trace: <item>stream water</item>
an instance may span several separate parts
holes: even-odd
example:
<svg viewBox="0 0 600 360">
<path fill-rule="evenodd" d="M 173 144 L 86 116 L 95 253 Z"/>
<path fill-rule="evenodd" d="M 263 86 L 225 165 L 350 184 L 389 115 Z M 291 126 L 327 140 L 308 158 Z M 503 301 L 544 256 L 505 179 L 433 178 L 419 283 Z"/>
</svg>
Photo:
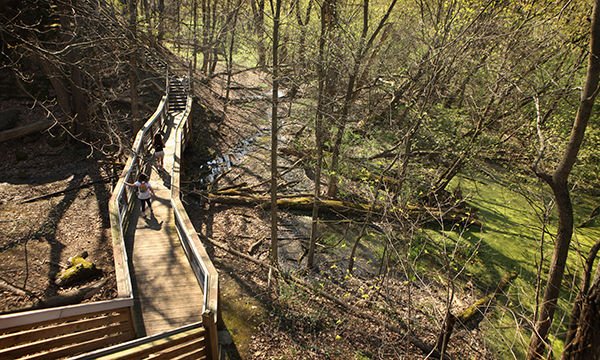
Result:
<svg viewBox="0 0 600 360">
<path fill-rule="evenodd" d="M 255 134 L 248 138 L 243 139 L 228 152 L 218 156 L 200 165 L 199 170 L 200 178 L 193 183 L 201 188 L 206 188 L 211 184 L 222 174 L 230 170 L 234 166 L 240 163 L 247 154 L 253 151 L 253 148 L 259 138 L 268 135 L 271 130 L 267 127 L 261 127 Z"/>
</svg>

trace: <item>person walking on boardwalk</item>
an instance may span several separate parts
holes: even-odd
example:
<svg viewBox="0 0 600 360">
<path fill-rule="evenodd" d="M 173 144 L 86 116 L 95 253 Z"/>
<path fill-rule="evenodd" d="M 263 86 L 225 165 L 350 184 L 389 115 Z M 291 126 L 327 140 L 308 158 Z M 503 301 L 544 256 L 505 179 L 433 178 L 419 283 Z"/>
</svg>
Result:
<svg viewBox="0 0 600 360">
<path fill-rule="evenodd" d="M 147 204 L 150 211 L 153 215 L 153 211 L 151 205 L 151 198 L 155 195 L 149 182 L 148 176 L 144 173 L 140 173 L 136 182 L 130 183 L 125 182 L 126 185 L 132 187 L 136 187 L 138 192 L 137 191 L 137 196 L 141 203 L 141 209 L 143 218 L 147 218 L 146 217 L 145 209 Z"/>
<path fill-rule="evenodd" d="M 156 160 L 158 169 L 163 169 L 164 148 L 164 144 L 160 132 L 156 134 L 155 135 L 153 139 L 154 156 Z"/>
</svg>

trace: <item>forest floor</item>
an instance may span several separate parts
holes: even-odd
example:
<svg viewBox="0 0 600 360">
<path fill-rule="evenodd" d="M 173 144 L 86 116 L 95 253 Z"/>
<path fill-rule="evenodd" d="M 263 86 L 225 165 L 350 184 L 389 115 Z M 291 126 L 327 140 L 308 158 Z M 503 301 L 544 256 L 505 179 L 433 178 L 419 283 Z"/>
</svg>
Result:
<svg viewBox="0 0 600 360">
<path fill-rule="evenodd" d="M 271 241 L 269 208 L 208 204 L 198 194 L 205 190 L 202 179 L 206 176 L 206 162 L 229 158 L 233 164 L 231 168 L 224 166 L 221 173 L 211 185 L 211 191 L 232 186 L 250 187 L 259 194 L 267 194 L 269 190 L 270 166 L 270 102 L 266 101 L 264 89 L 268 89 L 268 80 L 257 72 L 246 72 L 235 78 L 237 91 L 232 94 L 236 104 L 225 117 L 218 116 L 198 121 L 199 114 L 194 116 L 194 135 L 185 155 L 184 202 L 197 231 L 214 242 L 206 245 L 219 273 L 221 306 L 224 325 L 233 342 L 225 348 L 230 359 L 386 359 L 390 358 L 423 359 L 427 354 L 417 348 L 406 330 L 407 325 L 417 339 L 433 347 L 442 324 L 447 293 L 444 283 L 429 279 L 408 280 L 401 269 L 386 269 L 381 276 L 381 252 L 385 239 L 367 236 L 358 249 L 355 271 L 350 276 L 346 271 L 351 246 L 360 228 L 360 222 L 342 218 L 323 218 L 319 226 L 320 238 L 315 259 L 316 269 L 306 273 L 306 256 L 311 225 L 310 214 L 280 210 L 278 219 L 279 267 L 284 276 L 276 276 L 268 268 Z M 312 174 L 301 157 L 280 150 L 278 161 L 280 194 L 311 193 L 313 186 Z M 485 345 L 481 333 L 476 326 L 458 328 L 453 335 L 449 353 L 457 358 L 494 358 Z M 282 99 L 279 144 L 280 149 L 293 148 L 296 141 L 310 141 L 304 123 L 288 118 L 289 101 Z M 471 285 L 456 291 L 454 308 L 457 313 L 474 302 L 481 293 Z M 289 274 L 300 277 L 301 283 L 289 280 Z"/>
<path fill-rule="evenodd" d="M 0 164 L 0 259 L 0 312 L 10 312 L 28 309 L 64 305 L 64 300 L 92 301 L 105 300 L 116 296 L 116 289 L 107 206 L 110 195 L 110 182 L 105 180 L 109 175 L 105 170 L 102 162 L 91 157 L 88 147 L 50 134 L 59 132 L 55 129 L 38 135 L 32 135 L 19 139 L 0 143 L 0 151 L 3 155 L 3 160 Z M 79 284 L 63 289 L 55 284 L 56 275 L 67 266 L 68 258 L 84 252 L 89 253 L 88 257 L 101 271 L 101 275 L 86 284 Z M 45 119 L 45 112 L 14 103 L 2 103 L 0 107 L 19 108 L 22 113 L 21 118 L 30 121 Z M 91 284 L 95 285 L 96 290 L 85 299 L 78 290 Z M 29 202 L 23 201 L 71 188 L 76 190 Z M 89 186 L 79 187 L 92 182 Z"/>
</svg>

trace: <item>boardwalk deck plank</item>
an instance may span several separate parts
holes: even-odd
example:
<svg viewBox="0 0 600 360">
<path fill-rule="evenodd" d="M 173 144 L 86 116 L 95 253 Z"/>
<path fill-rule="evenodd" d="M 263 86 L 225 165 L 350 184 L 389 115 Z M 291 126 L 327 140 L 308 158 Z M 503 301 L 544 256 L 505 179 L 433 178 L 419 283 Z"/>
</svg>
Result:
<svg viewBox="0 0 600 360">
<path fill-rule="evenodd" d="M 175 128 L 183 115 L 179 113 L 168 122 L 165 132 L 165 146 L 164 171 L 159 173 L 153 166 L 150 181 L 157 197 L 152 201 L 153 215 L 145 219 L 140 216 L 139 211 L 134 212 L 132 221 L 135 225 L 135 232 L 131 231 L 128 235 L 127 242 L 132 245 L 132 266 L 136 285 L 135 294 L 142 312 L 143 326 L 147 335 L 152 335 L 202 320 L 203 294 L 185 255 L 176 231 L 173 212 L 170 201 L 169 175 L 172 169 L 175 144 Z"/>
</svg>

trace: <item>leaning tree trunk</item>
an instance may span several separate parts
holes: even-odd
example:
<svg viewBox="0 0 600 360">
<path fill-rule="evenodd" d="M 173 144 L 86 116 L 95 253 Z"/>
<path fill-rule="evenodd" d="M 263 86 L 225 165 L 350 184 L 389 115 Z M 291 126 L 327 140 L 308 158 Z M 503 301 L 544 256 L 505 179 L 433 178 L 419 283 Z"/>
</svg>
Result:
<svg viewBox="0 0 600 360">
<path fill-rule="evenodd" d="M 552 175 L 535 170 L 537 175 L 551 187 L 556 201 L 559 219 L 555 246 L 539 317 L 536 321 L 535 327 L 530 341 L 527 358 L 531 360 L 544 358 L 546 340 L 553 318 L 565 269 L 569 247 L 573 231 L 573 213 L 568 184 L 568 177 L 576 161 L 585 133 L 588 121 L 590 117 L 600 81 L 600 0 L 596 0 L 594 7 L 591 29 L 590 46 L 590 53 L 585 86 L 583 90 L 579 107 L 571 132 L 569 142 L 560 162 Z"/>
</svg>

